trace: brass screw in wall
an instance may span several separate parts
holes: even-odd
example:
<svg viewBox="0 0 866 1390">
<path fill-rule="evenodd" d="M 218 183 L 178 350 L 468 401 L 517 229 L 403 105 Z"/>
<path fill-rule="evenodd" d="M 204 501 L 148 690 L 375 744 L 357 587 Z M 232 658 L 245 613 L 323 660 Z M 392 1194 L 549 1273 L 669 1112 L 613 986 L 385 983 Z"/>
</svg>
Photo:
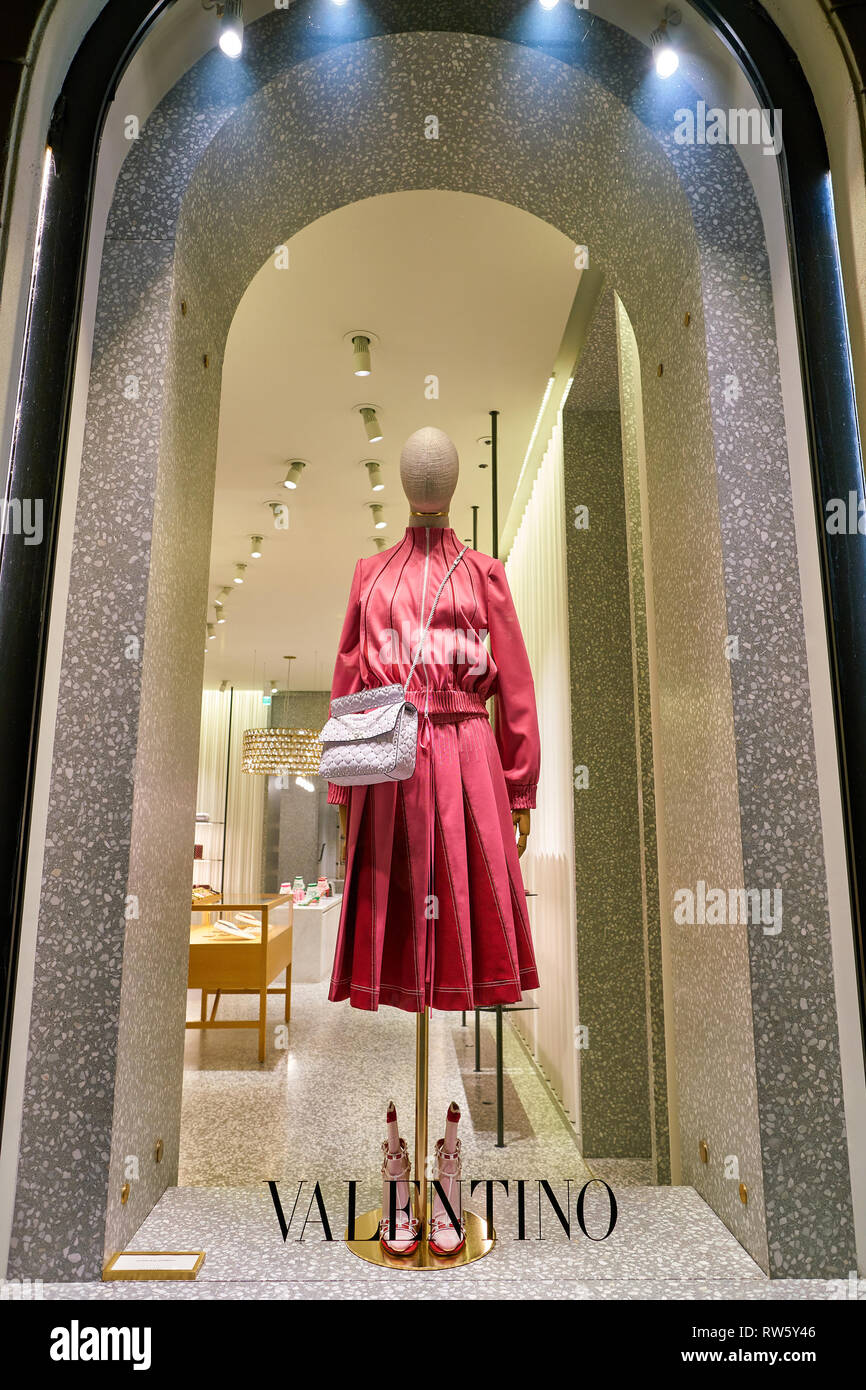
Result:
<svg viewBox="0 0 866 1390">
<path fill-rule="evenodd" d="M 748 1190 L 744 1182 L 739 1183 L 739 1196 L 742 1204 L 746 1205 L 748 1201 Z"/>
<path fill-rule="evenodd" d="M 662 377 L 664 372 L 664 364 L 659 362 L 657 373 L 658 377 Z"/>
<path fill-rule="evenodd" d="M 684 326 L 688 327 L 691 321 L 691 317 L 690 312 L 686 311 L 683 322 Z"/>
<path fill-rule="evenodd" d="M 120 1196 L 122 1205 L 126 1205 L 131 1191 L 130 1184 L 127 1180 L 122 1187 Z"/>
<path fill-rule="evenodd" d="M 703 1164 L 707 1164 L 709 1159 L 709 1151 L 707 1143 L 704 1139 L 699 1142 L 699 1153 L 700 1159 Z"/>
<path fill-rule="evenodd" d="M 164 1143 L 161 1137 L 156 1141 L 154 1153 L 155 1163 L 161 1163 L 164 1155 Z"/>
</svg>

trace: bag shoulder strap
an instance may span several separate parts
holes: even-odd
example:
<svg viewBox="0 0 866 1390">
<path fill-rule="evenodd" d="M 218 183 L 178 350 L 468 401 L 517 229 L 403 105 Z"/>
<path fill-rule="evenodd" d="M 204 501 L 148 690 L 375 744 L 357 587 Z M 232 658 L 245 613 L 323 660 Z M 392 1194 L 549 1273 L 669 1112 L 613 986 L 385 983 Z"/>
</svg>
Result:
<svg viewBox="0 0 866 1390">
<path fill-rule="evenodd" d="M 404 684 L 404 695 L 408 689 L 409 683 L 422 653 L 425 640 L 434 616 L 437 605 L 445 586 L 469 547 L 465 545 L 447 571 L 436 593 L 430 613 L 424 628 L 408 675 Z"/>
</svg>

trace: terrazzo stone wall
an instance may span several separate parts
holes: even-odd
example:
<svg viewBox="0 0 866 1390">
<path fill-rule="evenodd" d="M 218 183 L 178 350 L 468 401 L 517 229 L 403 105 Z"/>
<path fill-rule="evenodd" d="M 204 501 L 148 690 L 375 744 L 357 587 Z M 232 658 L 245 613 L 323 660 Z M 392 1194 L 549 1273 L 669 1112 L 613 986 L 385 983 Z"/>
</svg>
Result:
<svg viewBox="0 0 866 1390">
<path fill-rule="evenodd" d="M 153 1069 L 147 1092 L 166 1096 L 162 1137 L 173 1146 L 174 1055 L 149 1055 L 122 1072 L 112 1106 L 115 1062 L 125 1040 L 182 1026 L 173 988 L 162 994 L 164 957 L 156 951 L 129 973 L 129 1011 L 120 1033 L 120 969 L 127 923 L 118 913 L 128 887 L 142 671 L 127 669 L 109 697 L 103 689 L 116 633 L 144 623 L 159 434 L 191 443 L 196 507 L 207 509 L 213 481 L 221 352 L 235 307 L 252 275 L 294 231 L 345 202 L 403 188 L 448 188 L 503 199 L 549 221 L 582 245 L 620 294 L 634 328 L 641 357 L 659 666 L 666 851 L 673 886 L 710 882 L 763 886 L 785 877 L 786 930 L 778 937 L 749 936 L 753 985 L 718 976 L 713 944 L 687 931 L 681 955 L 693 961 L 686 1005 L 696 1022 L 716 1008 L 721 986 L 737 1019 L 756 1017 L 757 1110 L 734 1074 L 719 1094 L 705 1084 L 713 1074 L 706 1051 L 684 1061 L 696 1123 L 723 1136 L 704 1190 L 738 1235 L 735 1184 L 717 1178 L 724 1154 L 748 1152 L 757 1129 L 768 1156 L 766 1219 L 774 1274 L 842 1274 L 853 1264 L 850 1204 L 817 791 L 769 278 L 752 191 L 733 150 L 673 144 L 673 110 L 696 99 L 683 80 L 645 82 L 645 49 L 596 16 L 558 6 L 554 42 L 541 41 L 518 0 L 494 4 L 369 1 L 357 14 L 298 4 L 249 26 L 243 60 L 228 65 L 215 50 L 193 67 L 154 112 L 121 171 L 111 221 L 87 428 L 92 490 L 84 489 L 77 519 L 52 805 L 14 1237 L 13 1272 L 51 1278 L 87 1277 L 99 1267 L 109 1192 L 108 1155 L 137 1152 L 136 1110 L 144 1068 Z M 185 401 L 190 436 L 163 419 L 154 395 L 121 448 L 116 423 L 122 371 L 107 372 L 106 354 L 125 337 L 131 349 L 144 345 L 143 373 L 161 373 L 163 363 L 203 366 Z M 189 622 L 201 634 L 207 565 L 187 574 Z M 716 599 L 739 637 L 745 664 L 726 661 Z M 716 506 L 721 542 L 707 552 L 696 523 Z M 749 1199 L 746 1240 L 759 1253 L 764 1214 Z M 92 1099 L 58 1129 L 52 1111 L 84 1093 Z M 116 1242 L 139 1220 L 127 1206 L 106 1228 Z M 187 910 L 188 881 L 165 900 L 169 917 Z M 134 563 L 117 569 L 115 540 L 128 547 L 132 515 Z M 145 832 L 179 858 L 155 817 Z M 439 115 L 439 140 L 424 139 L 424 117 Z M 124 282 L 123 301 L 106 291 L 113 274 Z M 797 1147 L 783 1128 L 796 1110 Z M 166 404 L 174 411 L 181 394 L 170 384 Z M 109 594 L 91 592 L 102 569 Z M 735 816 L 737 773 L 744 816 Z M 764 505 L 773 499 L 771 535 Z"/>
<path fill-rule="evenodd" d="M 581 1055 L 581 1104 L 584 1153 L 589 1157 L 650 1159 L 653 1146 L 645 987 L 645 954 L 628 561 L 619 412 L 567 408 L 562 412 L 570 657 L 572 672 L 572 743 L 575 765 L 574 815 L 580 1022 L 588 1031 L 588 1045 Z M 588 530 L 573 524 L 577 507 L 589 508 Z"/>
<path fill-rule="evenodd" d="M 645 550 L 649 539 L 644 535 L 643 496 L 646 492 L 644 437 L 638 361 L 633 331 L 619 300 L 612 295 L 610 318 L 611 347 L 615 358 L 624 481 L 625 520 L 630 588 L 630 606 L 635 706 L 638 807 L 643 895 L 647 1018 L 654 1170 L 659 1183 L 670 1183 L 672 1174 L 671 1137 L 679 1150 L 678 1115 L 671 1116 L 669 1085 L 671 1059 L 665 1024 L 665 945 L 662 936 L 659 839 L 657 826 L 656 773 L 652 708 L 652 667 L 650 660 Z M 674 1087 L 674 1103 L 678 1104 L 678 1089 Z"/>
<path fill-rule="evenodd" d="M 204 622 L 212 499 L 196 448 L 189 407 L 196 383 L 171 348 L 175 269 L 172 243 L 111 237 L 103 256 L 78 504 L 38 936 L 29 1064 L 10 1270 L 63 1278 L 98 1278 L 104 1257 L 127 1240 L 177 1173 L 183 1033 L 175 1024 L 184 1007 Z M 158 1164 L 154 1152 L 161 1137 L 165 1154 Z M 121 1189 L 128 1180 L 129 1200 L 121 1205 Z"/>
</svg>

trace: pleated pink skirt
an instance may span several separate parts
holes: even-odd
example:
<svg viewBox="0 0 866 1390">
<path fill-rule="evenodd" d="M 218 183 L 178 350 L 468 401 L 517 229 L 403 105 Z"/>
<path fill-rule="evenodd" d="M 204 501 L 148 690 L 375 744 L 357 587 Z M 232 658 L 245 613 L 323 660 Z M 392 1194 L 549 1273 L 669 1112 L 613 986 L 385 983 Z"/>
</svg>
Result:
<svg viewBox="0 0 866 1390">
<path fill-rule="evenodd" d="M 349 802 L 346 882 L 329 999 L 373 1011 L 383 1003 L 416 1013 L 428 1005 L 441 1010 L 465 1010 L 476 1006 L 518 1002 L 524 991 L 538 988 L 538 978 L 507 790 L 494 734 L 485 714 L 422 717 L 415 775 L 407 781 L 352 788 Z"/>
</svg>

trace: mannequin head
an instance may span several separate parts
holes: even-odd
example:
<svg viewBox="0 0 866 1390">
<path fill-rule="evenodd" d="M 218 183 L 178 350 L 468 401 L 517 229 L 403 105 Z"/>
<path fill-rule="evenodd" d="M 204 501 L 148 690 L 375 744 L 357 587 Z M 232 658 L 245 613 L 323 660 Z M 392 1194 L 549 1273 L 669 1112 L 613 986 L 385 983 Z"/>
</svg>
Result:
<svg viewBox="0 0 866 1390">
<path fill-rule="evenodd" d="M 439 429 L 429 426 L 418 430 L 407 439 L 401 452 L 400 465 L 401 482 L 413 513 L 418 514 L 410 519 L 413 524 L 427 524 L 424 516 L 429 516 L 431 525 L 446 525 L 449 505 L 457 484 L 459 472 L 459 462 L 456 448 L 448 436 Z M 437 517 L 435 513 L 446 514 Z"/>
</svg>

